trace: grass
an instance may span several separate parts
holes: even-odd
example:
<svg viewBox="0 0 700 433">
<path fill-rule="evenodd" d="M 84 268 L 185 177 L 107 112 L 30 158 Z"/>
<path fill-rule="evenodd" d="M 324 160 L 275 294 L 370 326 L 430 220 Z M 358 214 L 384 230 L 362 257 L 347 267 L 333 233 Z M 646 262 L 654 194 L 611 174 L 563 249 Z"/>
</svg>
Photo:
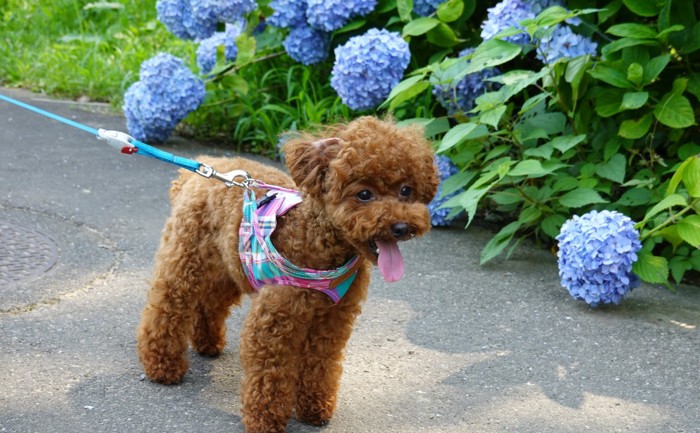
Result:
<svg viewBox="0 0 700 433">
<path fill-rule="evenodd" d="M 130 84 L 138 80 L 138 73 L 141 62 L 162 51 L 181 57 L 190 65 L 194 65 L 195 44 L 177 39 L 156 18 L 155 0 L 117 0 L 93 2 L 82 0 L 0 0 L 4 5 L 0 10 L 0 84 L 6 86 L 23 87 L 31 90 L 69 98 L 86 98 L 90 100 L 108 102 L 120 107 L 123 94 Z"/>
</svg>

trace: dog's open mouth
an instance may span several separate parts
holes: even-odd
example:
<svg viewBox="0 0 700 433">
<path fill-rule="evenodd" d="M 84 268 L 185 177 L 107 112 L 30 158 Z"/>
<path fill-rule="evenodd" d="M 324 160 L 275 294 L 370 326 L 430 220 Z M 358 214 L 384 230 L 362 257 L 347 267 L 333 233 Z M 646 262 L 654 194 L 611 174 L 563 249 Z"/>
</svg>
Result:
<svg viewBox="0 0 700 433">
<path fill-rule="evenodd" d="M 374 239 L 369 242 L 370 249 L 374 254 L 378 256 L 377 263 L 379 269 L 384 279 L 388 282 L 395 282 L 400 280 L 404 274 L 404 261 L 396 240 L 388 240 Z"/>
</svg>

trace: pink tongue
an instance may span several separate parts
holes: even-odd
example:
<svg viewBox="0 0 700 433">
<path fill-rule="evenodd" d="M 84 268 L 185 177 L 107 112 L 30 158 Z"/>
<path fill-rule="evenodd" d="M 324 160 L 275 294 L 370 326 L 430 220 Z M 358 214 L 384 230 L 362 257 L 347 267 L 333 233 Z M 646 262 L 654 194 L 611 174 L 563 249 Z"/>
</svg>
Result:
<svg viewBox="0 0 700 433">
<path fill-rule="evenodd" d="M 400 251 L 396 241 L 390 241 L 376 240 L 379 254 L 378 259 L 378 267 L 384 279 L 388 282 L 395 282 L 401 279 L 404 273 L 404 262 Z"/>
</svg>

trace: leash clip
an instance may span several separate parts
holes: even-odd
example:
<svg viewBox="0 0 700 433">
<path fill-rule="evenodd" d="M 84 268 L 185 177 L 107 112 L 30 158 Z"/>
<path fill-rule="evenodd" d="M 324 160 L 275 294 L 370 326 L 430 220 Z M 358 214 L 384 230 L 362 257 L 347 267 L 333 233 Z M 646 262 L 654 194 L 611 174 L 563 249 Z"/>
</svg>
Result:
<svg viewBox="0 0 700 433">
<path fill-rule="evenodd" d="M 132 154 L 138 151 L 138 148 L 130 142 L 135 139 L 128 134 L 114 130 L 99 129 L 98 132 L 97 139 L 105 142 L 112 147 L 118 150 L 122 153 L 128 154 Z"/>
<path fill-rule="evenodd" d="M 249 173 L 243 170 L 234 170 L 227 173 L 220 173 L 207 164 L 201 163 L 200 167 L 194 172 L 206 178 L 211 178 L 222 181 L 227 187 L 237 186 L 244 189 L 248 189 L 254 186 L 257 181 L 252 178 Z"/>
</svg>

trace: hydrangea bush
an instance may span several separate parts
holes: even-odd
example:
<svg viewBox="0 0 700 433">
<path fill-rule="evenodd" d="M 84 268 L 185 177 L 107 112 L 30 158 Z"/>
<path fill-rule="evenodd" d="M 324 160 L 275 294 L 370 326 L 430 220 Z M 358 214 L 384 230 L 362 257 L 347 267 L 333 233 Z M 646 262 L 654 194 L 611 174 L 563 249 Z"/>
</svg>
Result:
<svg viewBox="0 0 700 433">
<path fill-rule="evenodd" d="M 642 245 L 632 269 L 642 280 L 652 282 L 680 281 L 688 270 L 700 271 L 700 186 L 700 170 L 697 119 L 700 96 L 700 44 L 697 37 L 700 4 L 691 0 L 652 2 L 645 0 L 488 0 L 412 0 L 268 0 L 262 1 L 158 0 L 158 19 L 178 36 L 200 46 L 197 58 L 210 102 L 187 117 L 194 129 L 272 154 L 280 132 L 352 116 L 389 110 L 401 122 L 423 124 L 441 157 L 451 159 L 450 177 L 442 181 L 451 193 L 432 206 L 438 225 L 448 216 L 465 212 L 468 226 L 478 214 L 494 215 L 504 224 L 482 251 L 482 263 L 513 249 L 524 237 L 555 245 L 561 227 L 571 215 L 607 209 L 639 221 L 636 225 Z M 128 93 L 130 125 L 162 140 L 182 113 L 156 119 L 146 107 L 165 106 L 163 93 L 149 91 L 141 79 Z M 221 39 L 226 24 L 242 19 L 246 20 L 235 40 L 235 55 L 229 38 Z M 223 45 L 227 64 L 212 70 L 219 46 Z"/>
</svg>

